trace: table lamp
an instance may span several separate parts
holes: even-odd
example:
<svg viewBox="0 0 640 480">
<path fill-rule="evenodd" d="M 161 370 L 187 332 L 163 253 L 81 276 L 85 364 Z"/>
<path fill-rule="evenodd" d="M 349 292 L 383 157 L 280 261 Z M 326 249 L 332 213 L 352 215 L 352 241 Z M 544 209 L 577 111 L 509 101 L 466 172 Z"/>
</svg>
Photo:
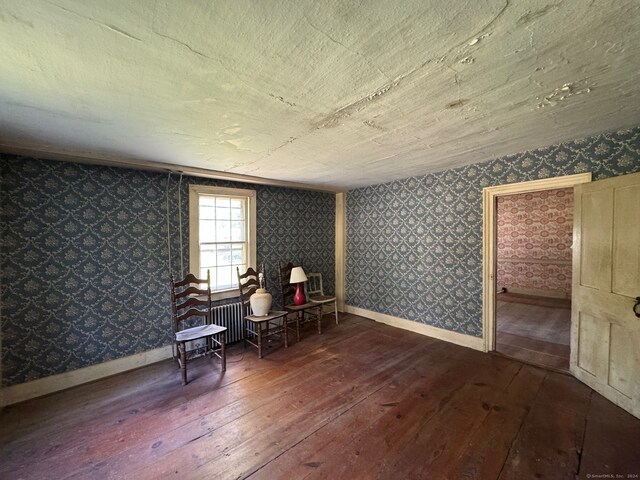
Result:
<svg viewBox="0 0 640 480">
<path fill-rule="evenodd" d="M 297 284 L 296 292 L 293 299 L 296 306 L 302 305 L 305 303 L 305 299 L 304 292 L 302 288 L 302 285 L 307 279 L 306 275 L 302 267 L 294 267 L 291 271 L 290 280 L 290 284 Z"/>
</svg>

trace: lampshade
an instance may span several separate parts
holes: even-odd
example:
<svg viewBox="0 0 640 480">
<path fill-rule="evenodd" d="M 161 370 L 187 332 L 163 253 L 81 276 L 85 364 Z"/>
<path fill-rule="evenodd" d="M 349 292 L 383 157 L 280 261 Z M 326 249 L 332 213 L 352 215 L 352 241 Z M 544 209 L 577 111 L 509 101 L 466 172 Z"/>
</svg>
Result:
<svg viewBox="0 0 640 480">
<path fill-rule="evenodd" d="M 302 267 L 294 267 L 291 272 L 290 279 L 290 283 L 292 284 L 301 283 L 307 281 L 307 278 L 305 273 Z"/>
</svg>

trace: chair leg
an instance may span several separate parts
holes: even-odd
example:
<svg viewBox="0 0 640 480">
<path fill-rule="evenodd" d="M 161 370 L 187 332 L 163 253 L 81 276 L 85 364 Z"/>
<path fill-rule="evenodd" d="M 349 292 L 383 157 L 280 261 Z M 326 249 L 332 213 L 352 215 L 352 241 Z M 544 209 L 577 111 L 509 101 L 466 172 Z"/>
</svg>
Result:
<svg viewBox="0 0 640 480">
<path fill-rule="evenodd" d="M 286 314 L 283 318 L 282 316 L 282 323 L 284 327 L 284 342 L 285 348 L 288 348 L 288 334 L 287 321 Z"/>
<path fill-rule="evenodd" d="M 226 372 L 226 332 L 224 331 L 220 333 L 221 349 L 221 368 L 222 372 Z"/>
<path fill-rule="evenodd" d="M 318 308 L 316 315 L 317 321 L 318 330 L 318 334 L 321 334 L 322 332 L 322 306 L 321 304 Z"/>
<path fill-rule="evenodd" d="M 243 319 L 244 328 L 243 345 L 243 350 L 246 350 L 247 346 L 247 339 L 249 334 L 248 327 L 248 321 L 245 319 Z"/>
<path fill-rule="evenodd" d="M 338 325 L 339 324 L 338 319 L 338 315 L 337 302 L 338 301 L 334 302 L 335 310 L 335 315 L 336 325 Z"/>
<path fill-rule="evenodd" d="M 186 354 L 186 346 L 185 342 L 178 342 L 178 348 L 180 360 L 179 362 L 180 364 L 183 385 L 187 384 Z"/>
</svg>

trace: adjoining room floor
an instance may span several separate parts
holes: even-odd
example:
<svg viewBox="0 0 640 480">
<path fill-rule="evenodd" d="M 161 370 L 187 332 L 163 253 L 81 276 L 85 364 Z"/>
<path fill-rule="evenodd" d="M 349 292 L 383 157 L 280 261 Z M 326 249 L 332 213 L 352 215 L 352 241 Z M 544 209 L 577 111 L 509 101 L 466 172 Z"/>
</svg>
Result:
<svg viewBox="0 0 640 480">
<path fill-rule="evenodd" d="M 204 358 L 194 361 L 189 384 L 182 387 L 179 370 L 173 362 L 165 361 L 52 395 L 5 408 L 0 414 L 0 478 L 110 478 L 143 479 L 175 478 L 256 479 L 388 479 L 459 478 L 496 479 L 565 478 L 639 474 L 640 422 L 572 377 L 422 336 L 345 313 L 337 327 L 327 315 L 322 336 L 307 330 L 302 340 L 287 348 L 273 348 L 259 361 L 254 350 L 231 347 L 227 372 L 221 375 L 217 362 Z"/>
<path fill-rule="evenodd" d="M 570 352 L 571 306 L 570 300 L 564 299 L 555 299 L 507 293 L 498 295 L 496 313 L 496 351 L 528 363 L 568 371 Z"/>
</svg>

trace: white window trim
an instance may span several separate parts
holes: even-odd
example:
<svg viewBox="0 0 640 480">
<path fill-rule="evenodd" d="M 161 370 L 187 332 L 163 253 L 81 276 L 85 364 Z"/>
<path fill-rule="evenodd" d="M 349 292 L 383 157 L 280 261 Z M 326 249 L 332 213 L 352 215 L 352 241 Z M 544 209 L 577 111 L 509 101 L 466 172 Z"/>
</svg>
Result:
<svg viewBox="0 0 640 480">
<path fill-rule="evenodd" d="M 256 190 L 199 185 L 189 185 L 189 261 L 190 271 L 198 276 L 200 269 L 199 226 L 199 195 L 209 195 L 239 197 L 246 197 L 248 201 L 248 228 L 249 242 L 247 265 L 255 269 L 256 265 Z M 235 297 L 239 296 L 239 291 L 236 287 L 235 289 L 223 290 L 212 292 L 212 299 L 218 300 Z"/>
</svg>

